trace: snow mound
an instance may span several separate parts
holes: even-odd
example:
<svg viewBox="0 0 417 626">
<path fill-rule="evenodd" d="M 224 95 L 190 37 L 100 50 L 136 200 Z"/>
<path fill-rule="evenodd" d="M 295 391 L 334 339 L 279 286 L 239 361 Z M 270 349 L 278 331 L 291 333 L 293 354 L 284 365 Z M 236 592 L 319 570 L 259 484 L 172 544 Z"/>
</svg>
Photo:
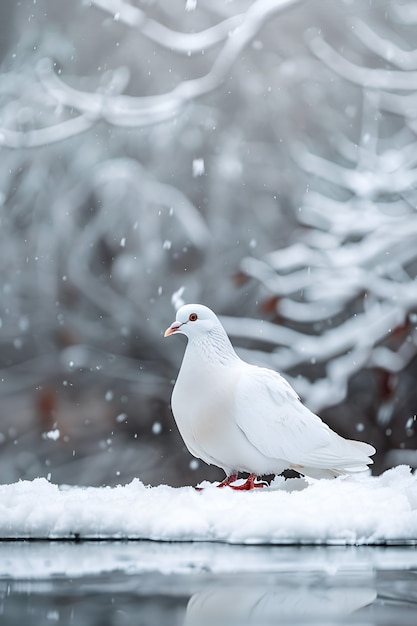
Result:
<svg viewBox="0 0 417 626">
<path fill-rule="evenodd" d="M 0 486 L 0 539 L 147 539 L 163 541 L 213 541 L 248 544 L 318 543 L 339 544 L 363 544 L 408 543 L 417 541 L 417 476 L 407 466 L 397 466 L 378 477 L 364 476 L 341 477 L 333 480 L 309 481 L 302 479 L 285 480 L 279 477 L 267 488 L 245 492 L 214 488 L 213 484 L 207 483 L 201 492 L 191 487 L 173 488 L 168 486 L 146 487 L 138 478 L 123 486 L 98 488 L 57 486 L 42 478 Z"/>
</svg>

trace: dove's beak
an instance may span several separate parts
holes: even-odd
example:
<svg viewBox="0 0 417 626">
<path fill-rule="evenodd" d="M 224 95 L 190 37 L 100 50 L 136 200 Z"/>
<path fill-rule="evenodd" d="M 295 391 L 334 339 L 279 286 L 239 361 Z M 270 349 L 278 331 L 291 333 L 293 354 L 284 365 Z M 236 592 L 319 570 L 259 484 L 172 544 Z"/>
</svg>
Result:
<svg viewBox="0 0 417 626">
<path fill-rule="evenodd" d="M 177 321 L 174 321 L 169 328 L 167 328 L 164 334 L 164 337 L 167 337 L 171 335 L 177 331 L 182 325 L 182 323 Z"/>
</svg>

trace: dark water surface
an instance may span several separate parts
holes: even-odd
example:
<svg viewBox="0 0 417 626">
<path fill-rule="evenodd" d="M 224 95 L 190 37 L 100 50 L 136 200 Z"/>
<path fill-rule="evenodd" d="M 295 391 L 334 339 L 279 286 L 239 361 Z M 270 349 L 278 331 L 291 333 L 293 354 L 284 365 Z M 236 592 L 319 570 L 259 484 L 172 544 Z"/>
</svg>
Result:
<svg viewBox="0 0 417 626">
<path fill-rule="evenodd" d="M 306 624 L 329 625 L 340 624 L 400 626 L 417 624 L 417 549 L 412 546 L 371 547 L 309 546 L 239 546 L 211 543 L 179 544 L 144 542 L 0 542 L 0 625 L 68 624 L 105 626 L 146 625 L 170 626 L 183 625 Z"/>
</svg>

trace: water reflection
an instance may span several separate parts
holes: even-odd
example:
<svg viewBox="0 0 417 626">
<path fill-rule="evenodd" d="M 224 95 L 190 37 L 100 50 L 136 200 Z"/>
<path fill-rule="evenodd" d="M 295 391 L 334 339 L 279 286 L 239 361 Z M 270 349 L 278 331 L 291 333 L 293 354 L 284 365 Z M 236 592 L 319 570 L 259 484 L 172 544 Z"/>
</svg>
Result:
<svg viewBox="0 0 417 626">
<path fill-rule="evenodd" d="M 188 603 L 185 622 L 186 626 L 207 626 L 215 624 L 268 624 L 301 622 L 320 624 L 350 615 L 361 608 L 373 602 L 377 596 L 375 587 L 371 586 L 372 581 L 365 580 L 355 581 L 355 585 L 342 586 L 342 580 L 323 581 L 319 580 L 310 584 L 293 576 L 284 581 L 278 580 L 272 583 L 238 584 L 218 584 L 203 590 L 193 595 Z M 361 586 L 362 582 L 369 586 Z"/>
<path fill-rule="evenodd" d="M 417 607 L 417 554 L 415 548 L 277 547 L 234 546 L 217 544 L 164 544 L 148 542 L 102 543 L 17 542 L 0 544 L 0 625 L 36 624 L 123 625 L 217 626 L 287 624 L 303 625 L 318 624 L 322 626 L 340 624 L 387 626 L 414 626 Z"/>
</svg>

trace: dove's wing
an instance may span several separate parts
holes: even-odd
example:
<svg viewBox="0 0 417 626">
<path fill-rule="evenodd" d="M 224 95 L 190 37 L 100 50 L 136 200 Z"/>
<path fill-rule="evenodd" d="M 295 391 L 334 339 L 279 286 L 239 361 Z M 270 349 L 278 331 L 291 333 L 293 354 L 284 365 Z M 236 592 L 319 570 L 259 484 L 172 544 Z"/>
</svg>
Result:
<svg viewBox="0 0 417 626">
<path fill-rule="evenodd" d="M 372 447 L 362 443 L 346 440 L 335 433 L 317 416 L 302 404 L 296 393 L 284 378 L 272 370 L 249 365 L 242 372 L 238 385 L 236 396 L 236 421 L 251 443 L 263 454 L 268 457 L 287 461 L 293 465 L 315 468 L 344 468 L 357 466 L 372 462 L 366 457 L 374 451 Z"/>
</svg>

